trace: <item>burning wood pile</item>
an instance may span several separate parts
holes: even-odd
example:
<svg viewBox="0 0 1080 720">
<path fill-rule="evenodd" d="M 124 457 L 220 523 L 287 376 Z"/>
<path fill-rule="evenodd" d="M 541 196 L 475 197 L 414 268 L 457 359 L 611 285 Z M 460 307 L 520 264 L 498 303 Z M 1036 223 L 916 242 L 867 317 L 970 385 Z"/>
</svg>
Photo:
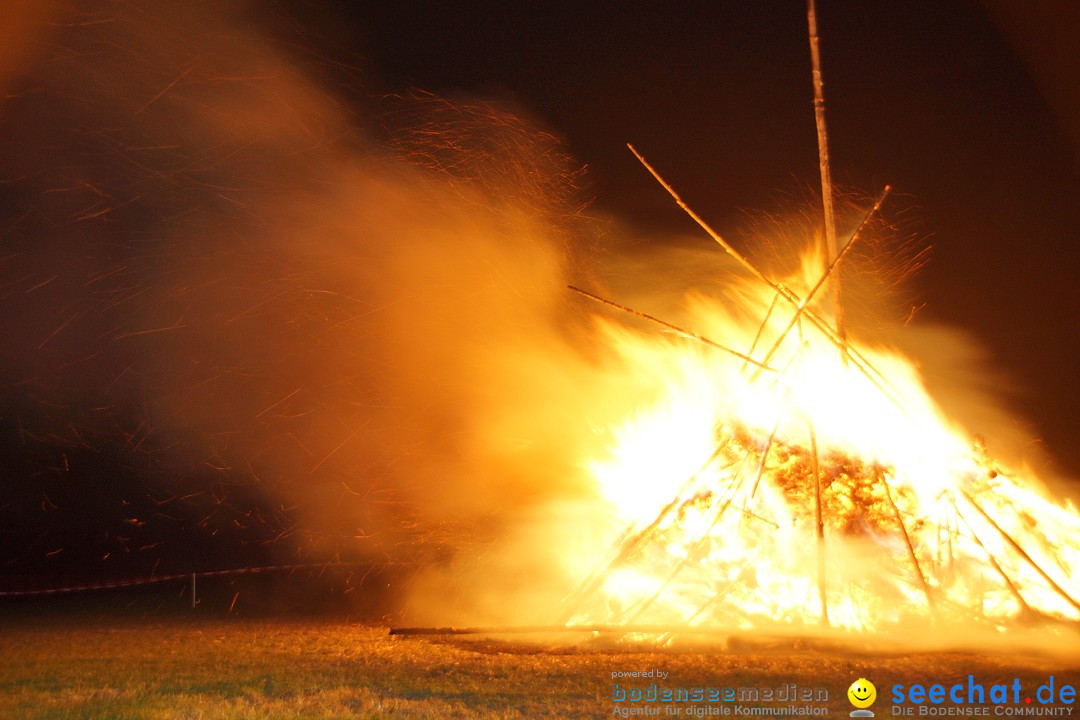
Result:
<svg viewBox="0 0 1080 720">
<path fill-rule="evenodd" d="M 710 227 L 632 146 L 630 150 L 683 210 L 754 280 L 753 289 L 740 295 L 750 315 L 764 316 L 756 328 L 716 321 L 717 310 L 699 302 L 697 320 L 707 333 L 688 330 L 573 287 L 579 294 L 648 321 L 702 346 L 705 352 L 624 335 L 613 340 L 620 350 L 647 367 L 660 367 L 668 390 L 653 411 L 626 424 L 608 458 L 594 464 L 595 476 L 626 528 L 568 599 L 564 622 L 742 627 L 833 625 L 852 630 L 875 630 L 923 618 L 952 623 L 971 620 L 997 628 L 1017 619 L 1080 620 L 1080 588 L 1072 572 L 1080 554 L 1080 519 L 1073 508 L 1060 508 L 1025 481 L 999 471 L 981 444 L 951 425 L 928 395 L 914 366 L 903 356 L 860 350 L 845 333 L 839 268 L 889 193 L 887 185 L 842 247 L 838 244 L 830 170 L 815 2 L 807 2 L 823 207 L 824 261 L 804 262 L 808 283 L 770 278 Z M 695 458 L 676 478 L 656 457 Z"/>
<path fill-rule="evenodd" d="M 647 321 L 680 338 L 670 341 L 610 328 L 610 341 L 633 365 L 658 377 L 659 401 L 617 431 L 614 446 L 590 468 L 624 529 L 566 600 L 565 623 L 653 627 L 787 628 L 822 624 L 852 630 L 881 630 L 910 621 L 970 622 L 998 629 L 1018 621 L 1075 621 L 1080 618 L 1080 589 L 1072 572 L 1080 553 L 1080 518 L 1073 507 L 1061 507 L 1031 482 L 1000 470 L 980 442 L 951 425 L 926 392 L 914 365 L 902 356 L 849 343 L 818 297 L 889 192 L 887 187 L 837 255 L 803 291 L 798 278 L 779 282 L 768 277 L 697 216 L 639 154 L 638 158 L 680 205 L 753 278 L 754 291 L 740 294 L 764 318 L 756 328 L 724 320 L 723 309 L 698 299 L 693 331 L 573 287 L 580 295 Z"/>
</svg>

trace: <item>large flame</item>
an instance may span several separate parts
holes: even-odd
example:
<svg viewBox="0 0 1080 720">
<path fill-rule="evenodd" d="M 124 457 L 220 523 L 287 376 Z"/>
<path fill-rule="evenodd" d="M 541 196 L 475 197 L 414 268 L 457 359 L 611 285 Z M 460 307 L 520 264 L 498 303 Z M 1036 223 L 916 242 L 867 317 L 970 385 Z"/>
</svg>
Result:
<svg viewBox="0 0 1080 720">
<path fill-rule="evenodd" d="M 1076 509 L 1055 504 L 1036 481 L 1001 470 L 987 455 L 982 443 L 931 398 L 915 364 L 895 350 L 861 347 L 854 359 L 826 332 L 794 316 L 796 305 L 775 300 L 773 288 L 754 280 L 732 286 L 723 300 L 687 295 L 689 325 L 695 332 L 762 361 L 775 344 L 767 369 L 685 338 L 633 331 L 606 321 L 600 326 L 604 342 L 635 370 L 642 406 L 603 436 L 606 445 L 585 462 L 610 515 L 612 531 L 594 554 L 571 563 L 585 580 L 568 598 L 568 618 L 576 622 L 773 628 L 825 624 L 853 630 L 882 630 L 913 618 L 977 621 L 998 628 L 1019 617 L 1078 620 L 1080 589 L 1070 572 L 1078 558 Z M 810 254 L 800 276 L 783 281 L 805 294 L 821 263 Z"/>
</svg>

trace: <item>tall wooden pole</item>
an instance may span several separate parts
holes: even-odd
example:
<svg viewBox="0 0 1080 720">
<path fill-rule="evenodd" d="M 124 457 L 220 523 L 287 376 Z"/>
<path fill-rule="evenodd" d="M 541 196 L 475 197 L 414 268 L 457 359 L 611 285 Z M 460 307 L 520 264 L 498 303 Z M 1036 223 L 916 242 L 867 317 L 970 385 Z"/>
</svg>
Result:
<svg viewBox="0 0 1080 720">
<path fill-rule="evenodd" d="M 825 105 L 815 0 L 807 0 L 807 10 L 812 67 L 815 118 L 817 133 L 820 175 L 821 179 L 825 238 L 827 255 L 826 264 L 827 267 L 838 255 L 827 133 L 825 118 Z M 841 293 L 841 283 L 839 273 L 830 280 L 837 333 L 840 343 L 846 344 Z M 842 352 L 846 364 L 847 354 Z"/>
</svg>

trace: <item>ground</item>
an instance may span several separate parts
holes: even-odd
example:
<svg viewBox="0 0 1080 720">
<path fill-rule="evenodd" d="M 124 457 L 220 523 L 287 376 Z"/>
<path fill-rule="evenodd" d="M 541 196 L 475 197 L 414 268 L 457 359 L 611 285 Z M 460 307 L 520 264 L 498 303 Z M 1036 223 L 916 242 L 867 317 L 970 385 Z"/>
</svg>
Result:
<svg viewBox="0 0 1080 720">
<path fill-rule="evenodd" d="M 543 646 L 519 638 L 391 637 L 386 627 L 322 620 L 32 618 L 23 617 L 0 619 L 0 718 L 158 719 L 279 718 L 562 718 L 610 717 L 629 704 L 613 702 L 614 682 L 623 688 L 659 686 L 780 688 L 789 684 L 828 691 L 828 717 L 846 718 L 851 710 L 845 689 L 862 676 L 878 685 L 877 718 L 892 717 L 892 685 L 967 683 L 969 673 L 989 691 L 991 684 L 1019 681 L 1025 693 L 1032 694 L 1053 675 L 1057 687 L 1080 684 L 1080 662 L 1045 655 L 1009 652 L 884 652 L 879 648 L 844 649 L 803 642 L 715 639 L 710 644 L 660 650 L 597 639 L 557 638 Z M 667 678 L 612 678 L 612 673 L 657 670 L 668 673 Z M 728 708 L 771 705 L 760 702 L 728 703 Z M 695 717 L 689 704 L 681 704 L 681 717 Z M 664 708 L 656 703 L 637 703 L 638 707 Z M 712 703 L 715 712 L 721 712 L 723 703 Z"/>
</svg>

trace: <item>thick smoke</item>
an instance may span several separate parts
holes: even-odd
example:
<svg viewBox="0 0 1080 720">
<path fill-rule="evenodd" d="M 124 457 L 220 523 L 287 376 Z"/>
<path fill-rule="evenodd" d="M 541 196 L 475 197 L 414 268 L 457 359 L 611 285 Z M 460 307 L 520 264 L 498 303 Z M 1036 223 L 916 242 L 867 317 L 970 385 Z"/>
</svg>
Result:
<svg viewBox="0 0 1080 720">
<path fill-rule="evenodd" d="M 414 96 L 386 101 L 386 115 L 364 118 L 335 96 L 262 33 L 251 31 L 245 13 L 189 3 L 107 3 L 57 10 L 48 23 L 25 25 L 38 34 L 38 49 L 4 82 L 10 93 L 2 106 L 3 230 L 4 430 L 11 517 L 44 508 L 53 520 L 19 521 L 47 535 L 43 546 L 5 552 L 19 571 L 34 567 L 56 548 L 56 558 L 123 555 L 182 560 L 194 534 L 221 538 L 203 543 L 204 563 L 222 564 L 238 558 L 427 560 L 448 555 L 468 540 L 485 543 L 522 506 L 569 488 L 574 468 L 564 466 L 563 433 L 588 430 L 575 396 L 569 337 L 580 324 L 563 301 L 566 268 L 580 266 L 592 227 L 579 218 L 578 172 L 552 136 L 492 104 Z"/>
</svg>

